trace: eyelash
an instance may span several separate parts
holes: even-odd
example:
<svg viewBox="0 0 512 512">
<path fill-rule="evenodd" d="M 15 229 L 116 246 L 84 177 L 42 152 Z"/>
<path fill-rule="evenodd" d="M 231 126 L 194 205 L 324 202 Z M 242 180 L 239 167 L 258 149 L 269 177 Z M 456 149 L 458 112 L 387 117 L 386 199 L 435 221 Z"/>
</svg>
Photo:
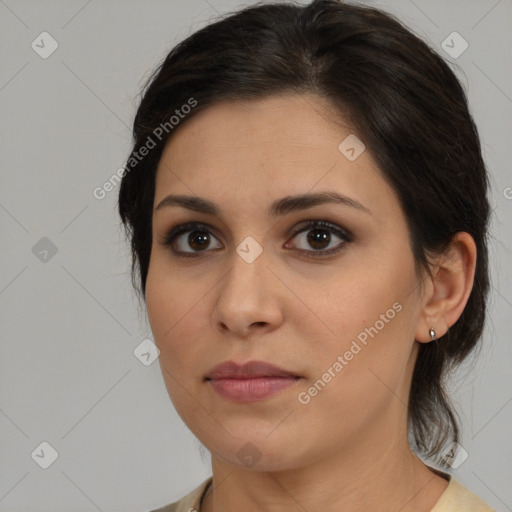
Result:
<svg viewBox="0 0 512 512">
<path fill-rule="evenodd" d="M 323 256 L 328 256 L 337 253 L 343 249 L 345 245 L 353 240 L 353 235 L 348 230 L 342 229 L 326 221 L 320 220 L 310 220 L 292 233 L 292 239 L 301 233 L 320 228 L 333 233 L 344 241 L 336 247 L 328 250 L 309 251 L 303 250 L 299 250 L 302 254 L 306 253 L 307 257 L 315 258 Z M 195 222 L 192 222 L 180 225 L 173 228 L 165 235 L 161 243 L 166 247 L 170 247 L 173 253 L 179 257 L 198 257 L 209 250 L 185 252 L 175 250 L 172 246 L 176 238 L 184 233 L 196 231 L 202 233 L 213 234 L 210 228 L 207 224 Z"/>
</svg>

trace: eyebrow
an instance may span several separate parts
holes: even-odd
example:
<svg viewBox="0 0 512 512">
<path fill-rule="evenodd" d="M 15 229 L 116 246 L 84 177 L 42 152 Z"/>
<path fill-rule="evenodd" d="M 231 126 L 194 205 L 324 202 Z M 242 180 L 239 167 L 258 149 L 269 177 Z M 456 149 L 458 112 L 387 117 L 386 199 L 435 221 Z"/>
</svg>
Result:
<svg viewBox="0 0 512 512">
<path fill-rule="evenodd" d="M 356 200 L 332 191 L 327 192 L 311 193 L 284 197 L 273 202 L 269 209 L 270 216 L 280 216 L 314 207 L 318 205 L 333 203 L 351 207 L 371 215 L 371 211 L 366 207 Z M 165 207 L 178 206 L 194 211 L 215 216 L 219 216 L 221 211 L 218 205 L 211 201 L 197 196 L 175 195 L 172 194 L 165 197 L 154 210 L 157 211 Z"/>
</svg>

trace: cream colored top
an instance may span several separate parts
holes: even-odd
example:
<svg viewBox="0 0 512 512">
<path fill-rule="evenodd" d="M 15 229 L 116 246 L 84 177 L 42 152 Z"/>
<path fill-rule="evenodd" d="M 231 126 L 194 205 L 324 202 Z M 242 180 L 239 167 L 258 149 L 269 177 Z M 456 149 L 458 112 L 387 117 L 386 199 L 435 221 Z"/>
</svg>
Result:
<svg viewBox="0 0 512 512">
<path fill-rule="evenodd" d="M 490 507 L 480 498 L 454 479 L 449 475 L 445 473 L 445 477 L 449 479 L 449 484 L 435 505 L 431 512 L 496 512 Z M 149 512 L 199 512 L 201 500 L 213 481 L 211 476 L 188 494 L 178 501 L 157 509 Z"/>
</svg>

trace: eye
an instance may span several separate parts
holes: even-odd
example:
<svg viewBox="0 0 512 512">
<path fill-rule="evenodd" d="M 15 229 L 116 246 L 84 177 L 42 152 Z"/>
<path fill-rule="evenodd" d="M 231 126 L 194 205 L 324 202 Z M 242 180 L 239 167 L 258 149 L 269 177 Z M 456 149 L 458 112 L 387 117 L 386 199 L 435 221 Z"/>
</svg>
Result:
<svg viewBox="0 0 512 512">
<path fill-rule="evenodd" d="M 303 228 L 295 231 L 293 238 L 297 238 L 302 243 L 303 247 L 300 251 L 304 253 L 311 253 L 306 256 L 316 257 L 324 255 L 328 255 L 336 253 L 343 249 L 346 244 L 352 241 L 353 237 L 351 233 L 344 229 L 325 221 L 319 220 L 311 220 L 301 227 Z M 342 241 L 333 246 L 332 243 L 336 242 L 336 238 Z M 313 251 L 307 248 L 313 248 Z M 289 242 L 285 244 L 288 246 Z"/>
<path fill-rule="evenodd" d="M 210 245 L 212 240 L 217 240 L 212 236 L 211 229 L 206 224 L 198 223 L 188 223 L 176 227 L 170 230 L 161 243 L 165 246 L 169 246 L 175 254 L 182 256 L 193 256 L 199 252 L 202 252 L 212 248 Z M 213 248 L 222 248 L 220 244 Z M 191 247 L 193 250 L 186 250 Z M 182 236 L 188 233 L 188 236 Z"/>
<path fill-rule="evenodd" d="M 311 220 L 301 224 L 301 228 L 294 231 L 292 239 L 297 238 L 305 248 L 299 248 L 299 251 L 309 257 L 317 257 L 334 254 L 342 250 L 345 245 L 353 240 L 353 236 L 349 231 L 323 220 Z M 190 257 L 199 256 L 201 252 L 205 252 L 209 249 L 219 249 L 223 247 L 212 233 L 211 227 L 202 223 L 187 223 L 171 229 L 163 238 L 160 243 L 171 248 L 172 252 L 177 256 Z M 337 238 L 341 241 L 337 244 L 330 246 Z M 217 241 L 217 246 L 211 247 L 212 241 Z M 290 247 L 290 242 L 286 242 L 285 247 Z"/>
</svg>

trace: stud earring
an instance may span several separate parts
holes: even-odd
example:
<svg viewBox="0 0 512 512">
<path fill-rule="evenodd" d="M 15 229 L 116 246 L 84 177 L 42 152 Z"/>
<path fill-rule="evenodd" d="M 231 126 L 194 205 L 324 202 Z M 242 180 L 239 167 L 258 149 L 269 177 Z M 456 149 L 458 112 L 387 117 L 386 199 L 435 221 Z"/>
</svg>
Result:
<svg viewBox="0 0 512 512">
<path fill-rule="evenodd" d="M 429 332 L 430 338 L 431 336 L 431 341 L 434 341 L 436 336 L 436 334 L 433 328 L 430 328 Z"/>
</svg>

